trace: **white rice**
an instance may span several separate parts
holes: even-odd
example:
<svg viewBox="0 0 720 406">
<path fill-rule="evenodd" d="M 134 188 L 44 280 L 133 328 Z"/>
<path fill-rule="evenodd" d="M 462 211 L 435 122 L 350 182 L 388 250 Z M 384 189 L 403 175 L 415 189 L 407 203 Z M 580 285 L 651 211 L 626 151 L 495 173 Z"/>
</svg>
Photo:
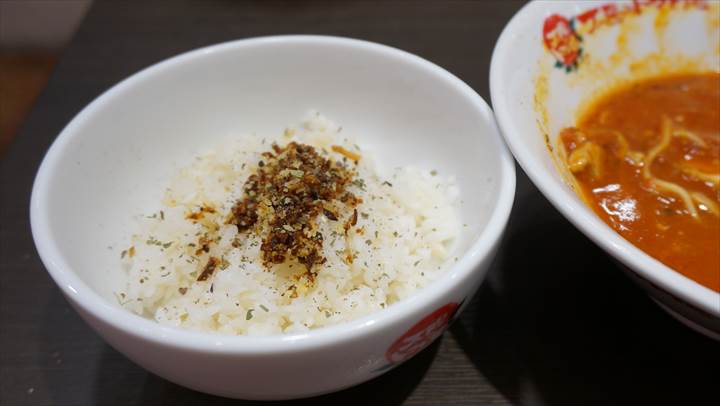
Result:
<svg viewBox="0 0 720 406">
<path fill-rule="evenodd" d="M 116 295 L 125 308 L 164 324 L 192 329 L 238 335 L 260 335 L 297 332 L 353 319 L 382 309 L 409 296 L 441 275 L 449 258 L 452 243 L 459 233 L 459 221 L 455 205 L 458 200 L 458 190 L 453 178 L 440 176 L 433 171 L 412 167 L 396 168 L 388 179 L 380 179 L 371 156 L 341 135 L 341 129 L 320 115 L 313 113 L 312 118 L 274 138 L 242 137 L 196 157 L 193 163 L 180 171 L 167 190 L 160 212 L 139 217 L 138 233 L 132 237 L 132 248 L 123 253 L 123 266 L 127 274 L 127 286 Z M 317 221 L 324 236 L 323 254 L 328 261 L 319 267 L 315 284 L 293 298 L 285 293 L 295 280 L 287 266 L 278 264 L 269 270 L 262 265 L 259 237 L 246 233 L 240 235 L 241 247 L 230 245 L 238 234 L 237 226 L 225 224 L 233 204 L 242 196 L 242 186 L 273 142 L 284 145 L 291 141 L 311 145 L 336 160 L 343 158 L 330 150 L 330 145 L 338 145 L 362 155 L 358 165 L 358 177 L 364 180 L 364 188 L 353 187 L 352 192 L 364 201 L 356 208 L 360 214 L 348 238 L 332 238 L 333 233 L 343 233 L 341 222 L 331 222 L 320 216 Z M 223 258 L 223 265 L 206 281 L 195 281 L 210 257 Z M 198 236 L 210 231 L 217 239 L 208 252 L 196 255 Z M 185 217 L 203 205 L 208 205 L 217 209 L 216 213 L 207 214 L 196 224 Z M 345 258 L 346 247 L 350 249 L 355 258 L 350 265 Z"/>
</svg>

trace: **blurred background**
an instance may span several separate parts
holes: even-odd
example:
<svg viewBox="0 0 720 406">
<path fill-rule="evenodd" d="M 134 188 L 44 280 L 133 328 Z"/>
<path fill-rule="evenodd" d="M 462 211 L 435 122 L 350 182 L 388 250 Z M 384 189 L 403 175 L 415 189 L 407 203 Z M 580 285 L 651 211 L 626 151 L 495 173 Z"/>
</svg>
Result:
<svg viewBox="0 0 720 406">
<path fill-rule="evenodd" d="M 55 63 L 72 36 L 91 4 L 93 0 L 0 0 L 0 158 L 2 156 L 30 110 L 35 100 L 46 84 Z"/>
</svg>

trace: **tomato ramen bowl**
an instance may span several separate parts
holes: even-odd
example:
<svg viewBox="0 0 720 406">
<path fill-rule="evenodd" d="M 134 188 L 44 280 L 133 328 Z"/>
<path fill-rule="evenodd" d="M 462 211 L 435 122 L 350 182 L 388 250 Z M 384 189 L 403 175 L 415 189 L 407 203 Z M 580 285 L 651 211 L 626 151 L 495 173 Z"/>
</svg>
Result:
<svg viewBox="0 0 720 406">
<path fill-rule="evenodd" d="M 530 2 L 508 24 L 497 43 L 491 66 L 491 95 L 497 119 L 510 149 L 529 177 L 562 214 L 615 259 L 665 310 L 695 329 L 714 338 L 720 338 L 720 3 L 700 0 L 639 0 L 614 2 L 598 1 Z"/>
</svg>

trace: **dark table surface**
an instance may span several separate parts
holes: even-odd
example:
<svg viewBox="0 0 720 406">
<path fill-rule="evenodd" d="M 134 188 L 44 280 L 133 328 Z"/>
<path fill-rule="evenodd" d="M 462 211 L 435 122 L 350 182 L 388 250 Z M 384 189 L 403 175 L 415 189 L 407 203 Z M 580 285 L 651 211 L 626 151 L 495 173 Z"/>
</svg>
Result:
<svg viewBox="0 0 720 406">
<path fill-rule="evenodd" d="M 241 2 L 231 1 L 96 2 L 61 60 L 14 144 L 0 163 L 0 405 L 129 404 L 219 404 L 233 401 L 193 392 L 148 373 L 108 346 L 74 313 L 46 273 L 36 253 L 30 234 L 28 207 L 32 181 L 43 154 L 60 130 L 81 108 L 113 84 L 144 67 L 181 52 L 219 42 L 253 36 L 289 33 L 333 34 L 375 41 L 413 52 L 450 70 L 489 101 L 488 72 L 493 46 L 503 26 L 523 2 L 512 1 L 462 1 Z M 564 404 L 715 404 L 720 398 L 720 345 L 682 326 L 653 303 L 601 251 L 558 214 L 519 170 L 516 200 L 504 244 L 483 286 L 462 316 L 441 339 L 406 364 L 370 382 L 342 392 L 299 402 L 306 404 Z"/>
</svg>

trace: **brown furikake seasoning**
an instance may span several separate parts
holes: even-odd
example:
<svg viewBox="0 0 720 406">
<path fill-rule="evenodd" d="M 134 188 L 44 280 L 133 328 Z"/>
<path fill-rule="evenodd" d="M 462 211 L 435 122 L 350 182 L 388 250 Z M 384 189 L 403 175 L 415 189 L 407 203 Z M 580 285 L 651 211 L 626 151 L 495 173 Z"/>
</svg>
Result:
<svg viewBox="0 0 720 406">
<path fill-rule="evenodd" d="M 308 279 L 313 280 L 315 274 L 314 265 L 324 263 L 325 259 L 322 254 L 323 236 L 318 230 L 317 217 L 323 215 L 332 221 L 337 221 L 343 211 L 348 213 L 349 223 L 355 224 L 357 217 L 355 207 L 362 201 L 346 189 L 354 181 L 355 171 L 338 161 L 333 161 L 320 155 L 312 146 L 292 142 L 284 147 L 272 145 L 273 151 L 263 153 L 262 165 L 258 164 L 257 171 L 248 178 L 243 188 L 244 196 L 234 205 L 229 223 L 235 224 L 240 232 L 249 231 L 257 233 L 262 239 L 261 251 L 265 266 L 282 263 L 291 258 L 305 266 Z"/>
<path fill-rule="evenodd" d="M 214 257 L 210 257 L 208 261 L 201 274 L 198 276 L 197 281 L 204 281 L 208 279 L 212 275 L 219 264 L 219 260 L 218 259 Z"/>
</svg>

